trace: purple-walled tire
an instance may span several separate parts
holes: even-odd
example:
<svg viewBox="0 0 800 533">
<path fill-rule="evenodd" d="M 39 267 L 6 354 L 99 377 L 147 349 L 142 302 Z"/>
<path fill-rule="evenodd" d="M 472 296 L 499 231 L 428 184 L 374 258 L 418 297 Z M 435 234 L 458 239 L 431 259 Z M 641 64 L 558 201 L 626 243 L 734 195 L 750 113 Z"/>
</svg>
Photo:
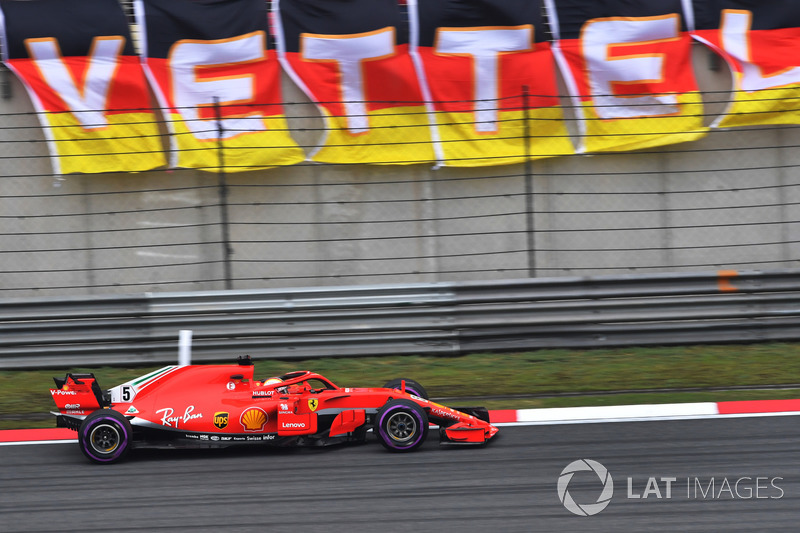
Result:
<svg viewBox="0 0 800 533">
<path fill-rule="evenodd" d="M 110 464 L 123 458 L 129 450 L 132 433 L 130 422 L 120 413 L 110 409 L 101 409 L 90 414 L 82 423 L 79 429 L 78 436 L 79 445 L 84 455 L 91 461 L 102 464 Z"/>
<path fill-rule="evenodd" d="M 385 448 L 391 451 L 400 452 L 407 452 L 419 448 L 424 442 L 427 436 L 429 427 L 428 418 L 424 410 L 412 401 L 403 399 L 395 399 L 386 403 L 377 413 L 374 431 Z"/>
<path fill-rule="evenodd" d="M 429 399 L 428 393 L 421 384 L 413 380 L 400 378 L 396 378 L 386 383 L 383 388 L 385 388 L 401 390 L 403 381 L 405 381 L 405 392 L 424 399 Z"/>
</svg>

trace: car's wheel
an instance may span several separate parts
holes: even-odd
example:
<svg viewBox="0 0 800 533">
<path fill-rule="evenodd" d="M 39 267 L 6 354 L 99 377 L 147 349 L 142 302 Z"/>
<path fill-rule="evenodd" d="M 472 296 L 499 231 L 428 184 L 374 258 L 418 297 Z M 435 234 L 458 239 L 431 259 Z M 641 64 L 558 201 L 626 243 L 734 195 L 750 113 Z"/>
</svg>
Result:
<svg viewBox="0 0 800 533">
<path fill-rule="evenodd" d="M 387 388 L 401 390 L 403 381 L 405 381 L 405 388 L 406 392 L 424 399 L 429 399 L 428 393 L 421 384 L 413 380 L 400 378 L 396 378 L 386 383 L 383 388 Z"/>
<path fill-rule="evenodd" d="M 404 452 L 416 449 L 423 444 L 428 433 L 429 426 L 427 414 L 420 406 L 410 400 L 396 399 L 388 402 L 377 412 L 374 430 L 384 447 L 392 451 Z"/>
<path fill-rule="evenodd" d="M 111 463 L 119 460 L 125 456 L 129 449 L 132 434 L 130 422 L 120 413 L 110 409 L 102 409 L 92 413 L 83 421 L 79 429 L 79 444 L 82 451 L 87 458 L 96 463 Z"/>
</svg>

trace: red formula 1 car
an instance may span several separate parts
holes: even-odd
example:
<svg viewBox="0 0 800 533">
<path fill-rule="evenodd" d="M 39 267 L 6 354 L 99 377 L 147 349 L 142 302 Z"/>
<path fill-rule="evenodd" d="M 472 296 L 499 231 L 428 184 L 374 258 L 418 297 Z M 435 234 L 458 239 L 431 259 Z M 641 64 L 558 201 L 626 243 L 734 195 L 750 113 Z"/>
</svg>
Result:
<svg viewBox="0 0 800 533">
<path fill-rule="evenodd" d="M 382 388 L 340 388 L 321 375 L 308 371 L 298 371 L 261 381 L 254 379 L 254 366 L 247 356 L 234 365 L 207 365 L 169 366 L 105 391 L 101 390 L 93 374 L 68 374 L 63 378 L 54 378 L 57 387 L 50 391 L 58 408 L 56 425 L 76 430 L 81 450 L 91 460 L 98 463 L 109 463 L 119 460 L 132 448 L 146 447 L 167 448 L 225 447 L 240 444 L 283 446 L 365 441 L 370 429 L 387 449 L 402 452 L 417 449 L 427 437 L 430 423 L 438 425 L 441 442 L 460 444 L 485 444 L 499 431 L 490 422 L 486 408 L 451 408 L 429 401 L 425 390 L 413 380 L 392 380 Z"/>
</svg>

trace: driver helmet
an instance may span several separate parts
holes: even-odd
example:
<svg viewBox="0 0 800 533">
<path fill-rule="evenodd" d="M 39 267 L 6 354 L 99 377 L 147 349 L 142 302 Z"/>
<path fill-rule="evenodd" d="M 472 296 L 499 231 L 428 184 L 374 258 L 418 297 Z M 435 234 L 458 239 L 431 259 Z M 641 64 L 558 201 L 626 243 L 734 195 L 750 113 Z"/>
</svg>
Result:
<svg viewBox="0 0 800 533">
<path fill-rule="evenodd" d="M 279 378 L 275 377 L 268 379 L 264 381 L 263 385 L 273 385 L 278 384 L 283 382 L 284 381 Z M 276 390 L 280 393 L 285 393 L 286 391 L 286 387 L 276 387 Z"/>
</svg>

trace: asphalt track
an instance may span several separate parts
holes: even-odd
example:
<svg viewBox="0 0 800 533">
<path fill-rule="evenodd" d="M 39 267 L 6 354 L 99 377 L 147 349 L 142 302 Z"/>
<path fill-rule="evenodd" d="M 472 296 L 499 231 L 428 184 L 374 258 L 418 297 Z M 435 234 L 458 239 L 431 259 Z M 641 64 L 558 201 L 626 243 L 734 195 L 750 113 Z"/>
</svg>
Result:
<svg viewBox="0 0 800 533">
<path fill-rule="evenodd" d="M 118 465 L 92 465 L 85 460 L 75 443 L 7 446 L 0 448 L 0 530 L 7 533 L 62 530 L 167 531 L 272 531 L 481 532 L 760 531 L 798 531 L 800 518 L 800 416 L 503 427 L 497 440 L 482 448 L 439 448 L 434 431 L 422 450 L 408 454 L 389 454 L 376 442 L 356 447 L 274 450 L 138 451 Z M 568 464 L 583 457 L 603 463 L 615 482 L 612 502 L 596 516 L 574 516 L 561 503 L 556 489 L 559 476 Z M 597 475 L 579 471 L 567 487 L 577 503 L 595 503 L 603 486 Z M 668 499 L 664 478 L 674 478 Z"/>
</svg>

